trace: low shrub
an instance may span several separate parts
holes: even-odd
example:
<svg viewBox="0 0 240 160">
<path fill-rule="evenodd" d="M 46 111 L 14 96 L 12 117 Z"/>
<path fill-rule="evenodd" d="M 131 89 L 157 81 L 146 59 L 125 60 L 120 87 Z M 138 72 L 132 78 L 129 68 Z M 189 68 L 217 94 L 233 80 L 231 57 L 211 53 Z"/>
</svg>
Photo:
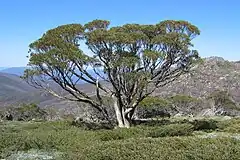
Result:
<svg viewBox="0 0 240 160">
<path fill-rule="evenodd" d="M 104 132 L 104 133 L 99 135 L 101 141 L 106 141 L 119 140 L 124 139 L 124 135 L 123 135 L 120 133 L 112 131 L 107 131 L 109 132 Z"/>
<path fill-rule="evenodd" d="M 235 133 L 240 133 L 240 124 L 232 124 L 232 125 L 228 127 L 223 130 L 224 132 Z"/>
<path fill-rule="evenodd" d="M 227 120 L 218 122 L 218 124 L 217 124 L 220 131 L 232 133 L 240 133 L 240 119 L 235 118 L 233 119 Z"/>
<path fill-rule="evenodd" d="M 144 137 L 144 136 L 148 131 L 148 130 L 146 131 L 145 129 L 145 132 L 143 127 L 133 127 L 129 129 L 124 128 L 120 128 L 112 130 L 104 131 L 104 130 L 96 132 L 96 137 L 99 137 L 100 140 L 103 141 L 122 140 L 123 139 L 135 138 Z"/>
<path fill-rule="evenodd" d="M 158 126 L 153 127 L 140 125 L 129 129 L 119 128 L 111 130 L 86 130 L 73 126 L 69 122 L 63 121 L 57 121 L 55 122 L 4 122 L 0 124 L 0 159 L 7 159 L 17 154 L 34 150 L 44 153 L 46 151 L 60 153 L 64 156 L 62 159 L 101 160 L 123 160 L 127 159 L 130 160 L 157 159 L 162 160 L 166 159 L 179 160 L 192 160 L 209 159 L 214 160 L 239 159 L 240 155 L 240 144 L 238 139 L 229 137 L 222 138 L 218 136 L 213 138 L 209 137 L 195 136 L 188 136 L 193 134 L 194 125 L 181 123 Z M 225 131 L 231 128 L 236 128 L 240 121 L 240 120 L 236 119 L 229 120 L 217 123 L 218 129 L 225 130 Z"/>
<path fill-rule="evenodd" d="M 46 120 L 48 115 L 47 111 L 46 110 L 41 108 L 35 104 L 33 103 L 29 104 L 22 104 L 18 107 L 8 107 L 1 111 L 0 114 L 0 115 L 2 118 L 3 119 L 12 121 L 13 120 L 22 121 L 39 120 Z"/>
<path fill-rule="evenodd" d="M 231 95 L 227 92 L 229 91 L 217 90 L 213 92 L 207 97 L 207 100 L 212 100 L 213 104 L 219 108 L 221 107 L 224 111 L 223 113 L 220 113 L 222 115 L 236 116 L 239 115 L 240 107 L 237 103 L 233 100 L 232 95 Z M 220 114 L 218 113 L 216 113 L 218 114 Z"/>
<path fill-rule="evenodd" d="M 194 130 L 198 130 L 197 131 L 201 130 L 205 131 L 210 130 L 216 130 L 218 128 L 217 123 L 217 121 L 210 119 L 202 119 L 200 120 L 195 120 L 191 123 L 194 125 Z"/>
<path fill-rule="evenodd" d="M 115 127 L 111 124 L 107 123 L 100 122 L 102 123 L 93 122 L 83 121 L 76 121 L 78 122 L 73 121 L 72 120 L 71 125 L 74 126 L 81 128 L 85 130 L 93 130 L 108 129 L 112 129 Z"/>
<path fill-rule="evenodd" d="M 147 97 L 140 103 L 138 109 L 137 108 L 137 113 L 138 117 L 143 118 L 150 118 L 159 117 L 163 118 L 167 117 L 170 118 L 170 114 L 167 110 L 170 108 L 170 102 L 163 98 L 155 97 Z"/>
<path fill-rule="evenodd" d="M 188 95 L 180 94 L 176 94 L 176 95 L 166 98 L 171 102 L 172 106 L 175 106 L 172 108 L 172 112 L 175 114 L 180 113 L 186 116 L 189 115 L 195 115 L 203 108 L 204 104 L 202 100 Z"/>
<path fill-rule="evenodd" d="M 88 146 L 81 152 L 76 152 L 72 155 L 71 159 L 92 160 L 144 160 L 148 159 L 155 160 L 167 160 L 165 159 L 174 160 L 196 160 L 209 159 L 214 160 L 239 159 L 240 155 L 240 143 L 234 139 L 226 138 L 203 139 L 194 137 L 164 137 L 166 138 L 150 139 L 151 138 L 143 139 L 130 139 L 119 141 L 109 141 L 102 143 L 98 143 L 93 146 Z"/>
<path fill-rule="evenodd" d="M 138 122 L 135 122 L 137 125 L 146 126 L 156 127 L 157 126 L 167 125 L 172 123 L 171 120 L 167 119 L 160 119 L 156 120 L 138 120 Z"/>
<path fill-rule="evenodd" d="M 154 131 L 150 131 L 147 135 L 147 137 L 157 138 L 159 137 L 176 136 L 187 136 L 191 135 L 194 130 L 194 126 L 189 124 L 173 124 L 169 125 L 163 126 L 153 130 Z"/>
<path fill-rule="evenodd" d="M 37 126 L 35 123 L 19 122 L 17 126 L 17 132 L 12 132 L 7 128 L 11 125 L 9 124 L 4 128 L 5 132 L 0 132 L 0 159 L 5 158 L 20 151 L 27 151 L 33 149 L 46 151 L 53 150 L 57 150 L 64 153 L 72 147 L 77 146 L 74 144 L 85 144 L 82 142 L 87 142 L 91 140 L 85 140 L 93 138 L 93 137 L 89 138 L 85 138 L 82 134 L 83 132 L 78 128 L 70 126 L 67 122 L 57 121 L 59 122 L 51 122 L 37 123 Z M 16 128 L 16 127 L 9 127 L 11 128 Z"/>
</svg>

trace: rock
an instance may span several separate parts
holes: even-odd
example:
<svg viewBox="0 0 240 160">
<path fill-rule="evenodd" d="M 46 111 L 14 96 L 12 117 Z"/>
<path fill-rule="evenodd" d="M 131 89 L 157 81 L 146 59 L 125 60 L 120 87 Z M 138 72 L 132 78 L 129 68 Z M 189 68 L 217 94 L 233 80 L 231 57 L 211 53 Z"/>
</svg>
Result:
<svg viewBox="0 0 240 160">
<path fill-rule="evenodd" d="M 173 116 L 175 117 L 180 117 L 184 115 L 182 113 L 178 113 Z"/>
<path fill-rule="evenodd" d="M 219 136 L 215 133 L 210 133 L 203 135 L 199 136 L 199 137 L 204 138 L 217 138 Z"/>
<path fill-rule="evenodd" d="M 76 117 L 74 121 L 76 122 L 83 121 L 83 119 L 79 117 Z"/>
<path fill-rule="evenodd" d="M 229 116 L 225 116 L 224 115 L 223 120 L 229 120 L 233 118 Z"/>
<path fill-rule="evenodd" d="M 225 110 L 222 108 L 221 108 L 211 107 L 213 108 L 205 109 L 201 112 L 199 116 L 220 116 L 225 114 Z"/>
<path fill-rule="evenodd" d="M 181 76 L 176 80 L 156 90 L 154 93 L 155 96 L 165 97 L 174 95 L 178 94 L 182 94 L 187 95 L 198 98 L 204 98 L 213 92 L 217 90 L 228 91 L 231 96 L 235 102 L 240 103 L 240 92 L 239 88 L 240 82 L 240 63 L 231 62 L 227 61 L 222 58 L 218 57 L 210 57 L 203 60 L 203 63 L 199 64 L 195 66 L 193 71 L 188 74 L 185 74 Z"/>
<path fill-rule="evenodd" d="M 206 58 L 206 61 L 217 61 L 224 62 L 225 61 L 224 58 L 216 56 L 213 56 Z"/>
<path fill-rule="evenodd" d="M 83 119 L 79 117 L 77 117 L 72 121 L 72 125 L 76 125 L 84 121 L 83 120 Z"/>
<path fill-rule="evenodd" d="M 198 116 L 215 116 L 215 111 L 214 113 L 213 109 L 209 108 L 211 109 L 206 109 L 202 111 L 202 113 Z"/>
<path fill-rule="evenodd" d="M 195 116 L 193 114 L 189 114 L 188 117 L 193 118 Z"/>
</svg>

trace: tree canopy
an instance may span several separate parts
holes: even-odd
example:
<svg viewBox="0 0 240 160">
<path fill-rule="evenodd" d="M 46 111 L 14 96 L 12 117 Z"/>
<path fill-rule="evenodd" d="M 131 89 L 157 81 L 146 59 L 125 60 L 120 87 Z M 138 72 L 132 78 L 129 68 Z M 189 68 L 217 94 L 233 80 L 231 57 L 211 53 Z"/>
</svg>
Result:
<svg viewBox="0 0 240 160">
<path fill-rule="evenodd" d="M 198 52 L 193 49 L 192 40 L 201 33 L 197 27 L 186 21 L 165 20 L 153 25 L 129 24 L 114 27 L 110 27 L 110 22 L 105 20 L 94 20 L 84 25 L 78 24 L 70 24 L 59 26 L 44 33 L 42 37 L 29 45 L 30 50 L 29 63 L 30 68 L 26 70 L 23 78 L 31 85 L 49 92 L 59 98 L 88 103 L 104 115 L 107 120 L 108 114 L 103 102 L 103 96 L 111 96 L 114 100 L 113 106 L 115 110 L 118 123 L 120 127 L 129 127 L 136 108 L 141 101 L 152 93 L 158 88 L 163 86 L 173 81 L 181 75 L 189 71 L 189 70 L 199 58 Z M 88 83 L 94 86 L 96 90 L 94 97 L 83 91 L 79 88 L 79 81 Z M 52 87 L 52 81 L 70 94 L 61 94 Z M 89 50 L 83 50 L 83 44 L 87 46 Z"/>
</svg>

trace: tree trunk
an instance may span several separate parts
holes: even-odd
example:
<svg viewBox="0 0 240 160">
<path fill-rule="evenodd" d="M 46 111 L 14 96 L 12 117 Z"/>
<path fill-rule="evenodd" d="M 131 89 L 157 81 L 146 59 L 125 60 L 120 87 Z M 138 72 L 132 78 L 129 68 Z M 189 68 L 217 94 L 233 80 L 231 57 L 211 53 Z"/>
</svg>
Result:
<svg viewBox="0 0 240 160">
<path fill-rule="evenodd" d="M 124 111 L 123 107 L 119 105 L 118 101 L 115 97 L 114 99 L 114 107 L 117 120 L 118 124 L 118 127 L 123 128 L 129 128 L 131 125 L 131 120 L 129 116 L 128 118 L 128 114 L 124 113 Z"/>
<path fill-rule="evenodd" d="M 118 124 L 118 127 L 123 128 L 129 128 L 131 125 L 131 120 L 128 118 L 124 116 L 123 115 L 120 109 L 119 108 L 115 108 L 116 115 Z"/>
<path fill-rule="evenodd" d="M 117 120 L 118 124 L 118 128 L 119 127 L 123 128 L 124 126 L 124 122 L 121 110 L 118 105 L 114 103 L 114 107 Z"/>
<path fill-rule="evenodd" d="M 124 119 L 124 127 L 126 128 L 130 128 L 131 126 L 131 119 L 127 116 L 129 115 L 125 115 L 123 119 Z"/>
</svg>

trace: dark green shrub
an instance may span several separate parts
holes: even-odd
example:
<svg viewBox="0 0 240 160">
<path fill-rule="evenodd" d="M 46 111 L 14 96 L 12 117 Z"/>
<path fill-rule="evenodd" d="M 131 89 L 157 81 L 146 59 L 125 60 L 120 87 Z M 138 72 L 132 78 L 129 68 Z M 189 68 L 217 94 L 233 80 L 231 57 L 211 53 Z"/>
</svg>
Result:
<svg viewBox="0 0 240 160">
<path fill-rule="evenodd" d="M 163 126 L 160 128 L 160 127 L 156 129 L 155 129 L 149 133 L 148 132 L 147 137 L 157 138 L 159 137 L 176 136 L 187 136 L 191 135 L 194 130 L 194 127 L 192 125 L 188 124 L 173 124 L 169 125 Z"/>
<path fill-rule="evenodd" d="M 155 97 L 146 97 L 141 103 L 140 101 L 139 107 L 137 111 L 137 113 L 138 117 L 145 118 L 152 118 L 157 117 L 159 116 L 163 118 L 166 117 L 170 118 L 170 113 L 167 111 L 170 107 L 170 102 L 163 98 Z"/>
<path fill-rule="evenodd" d="M 174 103 L 178 103 L 182 105 L 186 105 L 184 104 L 198 101 L 198 99 L 190 96 L 188 95 L 176 94 L 178 95 L 175 95 L 171 97 L 168 98 L 168 100 Z"/>
<path fill-rule="evenodd" d="M 175 106 L 172 109 L 172 110 L 174 113 L 178 113 L 180 112 L 184 114 L 184 115 L 195 114 L 200 110 L 201 110 L 202 106 L 203 105 L 202 100 L 198 99 L 199 98 L 192 97 L 188 95 L 177 94 L 177 95 L 172 96 L 167 98 L 170 103 L 171 101 L 172 106 Z"/>
<path fill-rule="evenodd" d="M 78 122 L 72 121 L 71 125 L 74 126 L 81 128 L 85 130 L 93 130 L 108 129 L 112 129 L 114 128 L 113 124 L 101 122 L 100 123 L 87 121 L 76 121 Z"/>
<path fill-rule="evenodd" d="M 128 129 L 124 128 L 120 128 L 112 130 L 104 131 L 104 130 L 96 132 L 96 136 L 99 137 L 100 140 L 103 141 L 119 140 L 133 138 L 144 137 L 144 135 L 149 131 L 145 129 L 147 128 L 145 127 L 146 128 L 142 127 L 133 127 Z"/>
<path fill-rule="evenodd" d="M 161 119 L 157 120 L 138 120 L 140 121 L 136 123 L 143 126 L 150 126 L 154 127 L 158 126 L 167 125 L 172 123 L 171 120 L 167 119 Z"/>
<path fill-rule="evenodd" d="M 194 130 L 206 130 L 204 131 L 209 130 L 216 130 L 218 128 L 217 123 L 217 121 L 210 119 L 202 119 L 200 120 L 195 120 L 191 123 L 194 125 Z"/>
<path fill-rule="evenodd" d="M 124 139 L 124 138 L 123 134 L 119 133 L 120 132 L 109 131 L 107 132 L 101 133 L 100 136 L 100 140 L 102 141 L 106 141 L 119 140 Z"/>
<path fill-rule="evenodd" d="M 140 107 L 151 108 L 155 106 L 159 107 L 160 108 L 162 107 L 163 108 L 168 106 L 169 105 L 169 101 L 163 98 L 155 97 L 149 97 L 145 98 L 142 102 L 141 101 L 139 105 Z"/>
<path fill-rule="evenodd" d="M 18 107 L 8 107 L 5 109 L 5 113 L 9 113 L 12 116 L 13 120 L 22 121 L 29 121 L 34 119 L 37 120 L 46 120 L 48 113 L 43 109 L 37 106 L 36 104 L 32 103 L 30 104 L 22 104 Z"/>
<path fill-rule="evenodd" d="M 234 102 L 231 96 L 227 91 L 217 90 L 213 92 L 206 98 L 209 99 L 213 100 L 215 106 L 217 106 L 224 107 L 227 111 L 228 109 L 231 110 L 235 110 L 240 111 L 240 107 Z"/>
</svg>

